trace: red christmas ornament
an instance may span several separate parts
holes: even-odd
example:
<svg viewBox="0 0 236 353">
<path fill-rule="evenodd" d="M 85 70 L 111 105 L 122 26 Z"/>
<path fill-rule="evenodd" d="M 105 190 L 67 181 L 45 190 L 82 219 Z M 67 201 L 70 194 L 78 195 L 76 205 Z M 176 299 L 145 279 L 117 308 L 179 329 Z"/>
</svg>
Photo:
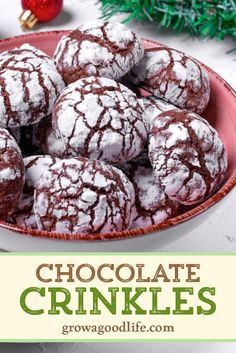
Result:
<svg viewBox="0 0 236 353">
<path fill-rule="evenodd" d="M 19 19 L 21 24 L 23 28 L 29 29 L 33 28 L 36 23 L 39 22 L 47 22 L 55 18 L 61 12 L 63 4 L 63 0 L 21 0 L 23 11 Z"/>
</svg>

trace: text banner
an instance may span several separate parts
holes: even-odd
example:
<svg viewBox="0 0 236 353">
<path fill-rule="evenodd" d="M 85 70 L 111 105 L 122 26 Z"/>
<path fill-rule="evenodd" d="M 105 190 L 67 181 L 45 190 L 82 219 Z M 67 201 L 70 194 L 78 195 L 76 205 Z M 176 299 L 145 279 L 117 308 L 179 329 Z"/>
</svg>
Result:
<svg viewBox="0 0 236 353">
<path fill-rule="evenodd" d="M 112 254 L 102 253 L 72 254 L 0 254 L 1 292 L 0 308 L 1 318 L 0 341 L 52 341 L 61 340 L 65 341 L 144 340 L 236 340 L 236 283 L 235 279 L 236 263 L 236 255 L 209 255 L 145 253 L 116 253 Z"/>
</svg>

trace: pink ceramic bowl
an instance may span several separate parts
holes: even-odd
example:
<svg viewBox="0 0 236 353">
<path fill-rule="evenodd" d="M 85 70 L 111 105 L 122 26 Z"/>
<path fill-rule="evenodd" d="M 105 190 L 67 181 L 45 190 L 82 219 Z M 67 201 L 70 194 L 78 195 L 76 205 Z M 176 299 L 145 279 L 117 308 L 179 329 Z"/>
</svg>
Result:
<svg viewBox="0 0 236 353">
<path fill-rule="evenodd" d="M 83 234 L 70 235 L 51 232 L 28 229 L 24 229 L 14 225 L 4 222 L 0 222 L 0 228 L 7 230 L 15 234 L 27 235 L 52 239 L 71 240 L 111 240 L 131 237 L 135 237 L 139 235 L 146 235 L 150 233 L 155 233 L 187 221 L 203 212 L 222 199 L 236 184 L 236 94 L 232 88 L 217 74 L 213 70 L 202 64 L 207 71 L 210 77 L 211 93 L 211 97 L 209 105 L 206 111 L 202 114 L 218 132 L 227 150 L 229 165 L 226 177 L 222 187 L 216 194 L 200 205 L 172 219 L 160 224 L 138 229 L 97 235 Z M 62 35 L 67 33 L 67 31 L 53 31 L 51 32 L 43 32 L 25 35 L 2 40 L 0 42 L 0 52 L 8 50 L 21 45 L 24 43 L 28 43 L 44 51 L 49 55 L 52 55 L 57 44 Z M 145 39 L 143 40 L 145 47 L 154 47 L 160 43 Z"/>
</svg>

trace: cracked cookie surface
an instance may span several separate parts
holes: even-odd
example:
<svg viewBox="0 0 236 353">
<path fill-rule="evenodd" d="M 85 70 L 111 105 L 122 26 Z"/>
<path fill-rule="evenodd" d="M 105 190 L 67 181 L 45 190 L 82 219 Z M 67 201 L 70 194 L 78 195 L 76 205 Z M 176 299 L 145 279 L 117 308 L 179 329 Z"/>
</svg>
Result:
<svg viewBox="0 0 236 353">
<path fill-rule="evenodd" d="M 48 155 L 37 155 L 24 158 L 25 172 L 25 182 L 22 194 L 17 205 L 17 209 L 11 217 L 11 221 L 19 226 L 29 228 L 36 229 L 37 226 L 33 209 L 33 204 L 34 200 L 33 195 L 38 182 L 42 174 L 46 171 L 52 166 L 59 161 L 59 159 Z"/>
<path fill-rule="evenodd" d="M 9 220 L 9 222 L 17 225 L 20 227 L 26 228 L 37 229 L 37 226 L 33 209 L 33 196 L 28 195 L 24 194 L 25 195 L 22 195 L 18 203 L 16 212 L 14 212 L 14 213 Z"/>
<path fill-rule="evenodd" d="M 20 198 L 22 192 L 24 181 L 24 165 L 22 157 L 21 152 L 14 138 L 10 135 L 8 131 L 4 129 L 0 129 L 0 220 L 6 220 L 13 213 L 16 207 L 17 203 Z"/>
<path fill-rule="evenodd" d="M 34 190 L 36 187 L 42 174 L 59 161 L 59 158 L 47 155 L 34 155 L 36 156 L 32 156 L 24 158 L 25 172 L 25 178 L 24 193 L 33 195 Z"/>
<path fill-rule="evenodd" d="M 89 22 L 82 25 L 62 38 L 58 44 L 54 56 L 55 63 L 65 82 L 71 83 L 83 77 L 94 75 L 117 79 L 124 75 L 136 64 L 140 61 L 143 56 L 144 51 L 142 43 L 135 33 L 123 24 L 117 23 L 104 22 L 98 19 L 97 21 Z"/>
<path fill-rule="evenodd" d="M 133 83 L 139 85 L 156 96 L 164 99 L 180 108 L 195 112 L 200 113 L 205 109 L 209 101 L 210 93 L 209 79 L 208 75 L 198 62 L 177 50 L 162 46 L 144 50 L 146 51 L 142 60 L 142 61 L 131 70 L 130 77 Z"/>
<path fill-rule="evenodd" d="M 161 188 L 158 182 L 147 155 L 147 151 L 144 151 L 140 156 L 118 167 L 123 170 L 133 184 L 135 193 L 135 200 L 136 212 L 131 227 L 133 229 L 161 223 L 177 214 L 178 203 L 171 201 Z"/>
<path fill-rule="evenodd" d="M 161 187 L 170 198 L 185 205 L 191 205 L 199 203 L 212 194 L 220 185 L 225 175 L 227 167 L 227 157 L 225 149 L 215 129 L 209 125 L 207 121 L 196 114 L 185 111 L 173 110 L 159 115 L 154 121 L 153 127 L 150 132 L 149 145 L 149 157 L 155 172 L 155 174 L 160 183 Z"/>
<path fill-rule="evenodd" d="M 62 138 L 58 136 L 56 132 L 52 127 L 51 117 L 46 117 L 48 118 L 43 119 L 37 124 L 35 126 L 34 132 L 34 137 L 36 145 L 42 149 L 43 153 L 44 153 L 48 155 L 61 157 L 65 157 L 67 156 L 66 147 L 64 142 Z"/>
<path fill-rule="evenodd" d="M 106 161 L 115 163 L 130 160 L 139 154 L 145 145 L 147 137 L 147 128 L 143 116 L 143 110 L 137 99 L 136 95 L 126 87 L 110 79 L 92 76 L 78 81 L 69 85 L 63 92 L 57 101 L 53 112 L 52 123 L 53 127 L 63 139 L 65 143 L 65 150 L 68 156 L 80 156 L 92 159 L 101 159 Z"/>
<path fill-rule="evenodd" d="M 152 95 L 148 96 L 139 98 L 139 101 L 143 108 L 144 113 L 144 117 L 149 128 L 150 129 L 153 123 L 153 121 L 157 116 L 163 112 L 168 111 L 175 109 L 179 109 L 176 106 L 165 101 Z"/>
<path fill-rule="evenodd" d="M 15 127 L 33 124 L 40 120 L 51 113 L 55 101 L 65 86 L 61 76 L 57 71 L 52 58 L 49 57 L 39 50 L 27 44 L 25 44 L 20 47 L 0 54 L 0 127 Z"/>
<path fill-rule="evenodd" d="M 44 173 L 39 182 L 34 195 L 34 210 L 38 227 L 44 230 L 75 234 L 82 233 L 104 233 L 124 230 L 129 228 L 133 218 L 135 197 L 133 186 L 123 172 L 116 168 L 101 161 L 90 160 L 81 158 L 71 158 L 62 160 L 50 168 L 48 172 Z"/>
</svg>

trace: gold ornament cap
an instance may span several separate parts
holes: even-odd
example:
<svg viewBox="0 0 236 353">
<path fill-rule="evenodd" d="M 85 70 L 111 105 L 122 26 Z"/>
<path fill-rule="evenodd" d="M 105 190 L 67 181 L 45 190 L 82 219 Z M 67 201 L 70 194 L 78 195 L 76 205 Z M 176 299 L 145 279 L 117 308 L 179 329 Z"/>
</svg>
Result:
<svg viewBox="0 0 236 353">
<path fill-rule="evenodd" d="M 38 21 L 37 17 L 30 11 L 32 10 L 24 10 L 20 16 L 19 19 L 21 26 L 24 29 L 32 29 Z"/>
</svg>

